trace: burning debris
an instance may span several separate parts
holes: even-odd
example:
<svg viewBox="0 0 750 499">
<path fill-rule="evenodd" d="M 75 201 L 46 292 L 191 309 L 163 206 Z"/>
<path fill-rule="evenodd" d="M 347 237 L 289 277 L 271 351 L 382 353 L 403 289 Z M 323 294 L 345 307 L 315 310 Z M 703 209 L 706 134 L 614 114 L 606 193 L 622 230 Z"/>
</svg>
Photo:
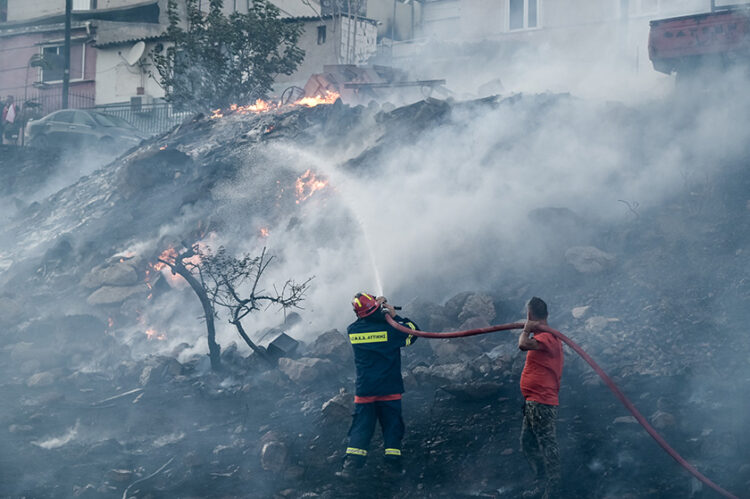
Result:
<svg viewBox="0 0 750 499">
<path fill-rule="evenodd" d="M 226 115 L 234 114 L 239 115 L 266 113 L 272 111 L 287 111 L 296 107 L 305 107 L 309 108 L 324 104 L 333 104 L 339 97 L 338 93 L 331 91 L 325 91 L 320 94 L 303 97 L 293 102 L 285 104 L 278 102 L 274 102 L 258 99 L 255 103 L 244 106 L 233 104 L 227 109 L 213 109 L 209 118 L 213 120 L 222 118 Z M 265 133 L 269 133 L 274 128 L 270 126 Z"/>
<path fill-rule="evenodd" d="M 318 177 L 312 170 L 308 169 L 295 181 L 296 204 L 299 204 L 307 200 L 316 192 L 326 188 L 329 183 L 328 181 Z"/>
</svg>

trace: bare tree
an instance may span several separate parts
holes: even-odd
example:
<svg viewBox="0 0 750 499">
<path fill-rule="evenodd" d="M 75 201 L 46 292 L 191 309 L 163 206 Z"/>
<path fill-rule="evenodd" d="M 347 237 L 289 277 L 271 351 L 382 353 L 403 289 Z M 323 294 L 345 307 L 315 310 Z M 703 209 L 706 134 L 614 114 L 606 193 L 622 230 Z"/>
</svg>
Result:
<svg viewBox="0 0 750 499">
<path fill-rule="evenodd" d="M 207 331 L 207 339 L 212 370 L 220 370 L 220 347 L 216 342 L 216 335 L 214 318 L 216 317 L 216 312 L 214 306 L 214 302 L 209 295 L 205 284 L 205 280 L 200 270 L 200 265 L 189 260 L 198 254 L 199 258 L 201 254 L 197 244 L 193 245 L 189 245 L 183 242 L 183 246 L 188 249 L 176 254 L 172 260 L 160 257 L 158 261 L 168 266 L 171 270 L 173 274 L 179 275 L 186 280 L 199 299 L 203 308 Z M 196 279 L 195 271 L 198 276 Z"/>
<path fill-rule="evenodd" d="M 171 259 L 160 257 L 159 261 L 170 267 L 172 273 L 184 278 L 198 297 L 203 308 L 206 322 L 209 353 L 212 369 L 217 370 L 221 369 L 220 346 L 216 343 L 215 324 L 214 320 L 218 315 L 216 306 L 227 309 L 230 315 L 229 321 L 252 350 L 262 358 L 273 365 L 274 361 L 265 350 L 254 343 L 247 334 L 241 320 L 254 311 L 265 310 L 274 305 L 283 308 L 299 308 L 312 277 L 301 283 L 288 279 L 280 289 L 274 285 L 272 290 L 267 291 L 261 287 L 261 280 L 264 272 L 274 258 L 266 255 L 266 247 L 258 257 L 246 254 L 239 258 L 229 255 L 223 245 L 214 253 L 209 250 L 202 250 L 197 244 L 189 245 L 183 242 L 183 246 L 189 248 L 177 254 Z"/>
<path fill-rule="evenodd" d="M 259 256 L 243 255 L 240 259 L 228 254 L 224 247 L 220 247 L 215 253 L 208 252 L 202 253 L 200 271 L 204 279 L 204 286 L 213 304 L 228 310 L 230 317 L 229 322 L 234 325 L 241 337 L 252 350 L 270 364 L 275 364 L 265 350 L 254 343 L 247 334 L 241 320 L 254 311 L 265 310 L 275 305 L 283 309 L 292 308 L 299 308 L 312 277 L 301 283 L 288 279 L 280 289 L 274 285 L 271 290 L 264 289 L 261 284 L 263 273 L 274 258 L 267 256 L 265 247 Z"/>
</svg>

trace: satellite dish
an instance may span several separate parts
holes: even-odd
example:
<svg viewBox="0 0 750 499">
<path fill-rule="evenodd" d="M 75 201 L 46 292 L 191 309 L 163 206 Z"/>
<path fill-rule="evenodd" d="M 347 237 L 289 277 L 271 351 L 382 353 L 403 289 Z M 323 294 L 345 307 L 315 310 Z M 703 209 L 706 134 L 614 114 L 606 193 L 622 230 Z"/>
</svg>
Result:
<svg viewBox="0 0 750 499">
<path fill-rule="evenodd" d="M 135 65 L 140 59 L 144 53 L 146 46 L 144 41 L 139 41 L 135 43 L 124 57 L 125 61 L 131 66 Z"/>
</svg>

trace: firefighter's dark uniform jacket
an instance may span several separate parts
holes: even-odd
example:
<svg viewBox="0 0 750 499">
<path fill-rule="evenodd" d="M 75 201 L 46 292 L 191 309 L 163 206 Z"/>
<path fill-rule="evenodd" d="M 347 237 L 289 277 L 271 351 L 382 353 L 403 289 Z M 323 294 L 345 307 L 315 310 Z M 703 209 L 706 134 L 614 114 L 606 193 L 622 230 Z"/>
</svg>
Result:
<svg viewBox="0 0 750 499">
<path fill-rule="evenodd" d="M 356 385 L 356 395 L 362 397 L 400 394 L 404 392 L 403 380 L 401 373 L 401 361 L 400 348 L 407 346 L 414 342 L 417 337 L 397 330 L 388 324 L 380 311 L 370 316 L 359 319 L 347 327 L 350 341 L 353 347 L 357 378 Z M 395 316 L 396 321 L 412 329 L 417 329 L 416 325 L 408 319 Z"/>
</svg>

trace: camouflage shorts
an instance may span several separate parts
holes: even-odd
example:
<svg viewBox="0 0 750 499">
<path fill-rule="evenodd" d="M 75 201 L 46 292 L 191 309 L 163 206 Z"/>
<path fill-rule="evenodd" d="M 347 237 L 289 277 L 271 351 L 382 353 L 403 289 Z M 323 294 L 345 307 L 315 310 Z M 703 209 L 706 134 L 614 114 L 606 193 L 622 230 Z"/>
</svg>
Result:
<svg viewBox="0 0 750 499">
<path fill-rule="evenodd" d="M 546 482 L 546 488 L 548 493 L 558 488 L 561 476 L 559 450 L 556 433 L 557 406 L 543 404 L 533 401 L 526 401 L 523 410 L 524 414 L 521 435 L 521 448 L 537 478 Z"/>
</svg>

